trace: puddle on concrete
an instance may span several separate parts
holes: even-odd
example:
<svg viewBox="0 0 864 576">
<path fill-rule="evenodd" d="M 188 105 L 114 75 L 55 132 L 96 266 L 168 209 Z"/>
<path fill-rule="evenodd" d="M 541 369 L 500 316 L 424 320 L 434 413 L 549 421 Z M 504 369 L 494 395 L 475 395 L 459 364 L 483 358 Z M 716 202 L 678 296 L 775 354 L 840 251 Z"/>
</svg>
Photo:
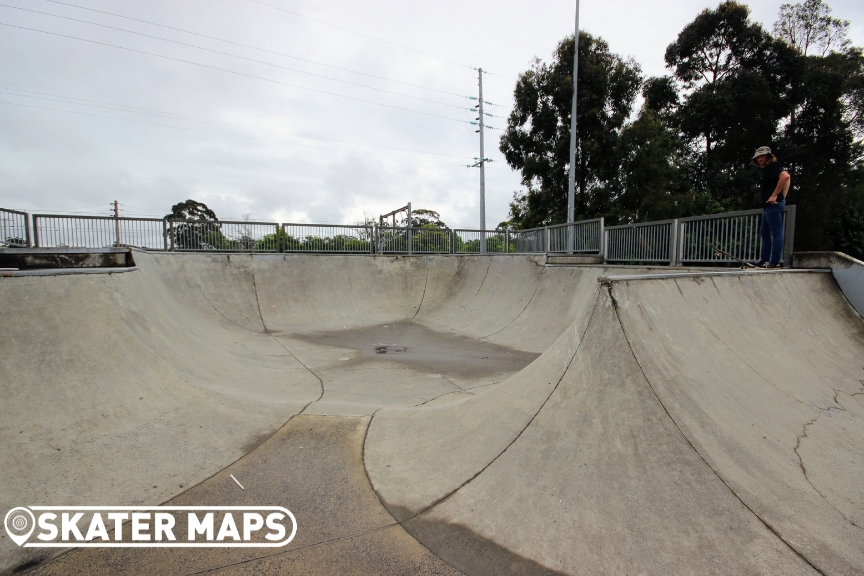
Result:
<svg viewBox="0 0 864 576">
<path fill-rule="evenodd" d="M 414 322 L 406 321 L 396 323 L 344 330 L 306 334 L 293 334 L 285 336 L 311 344 L 341 349 L 352 349 L 357 352 L 349 359 L 339 358 L 341 369 L 349 370 L 371 364 L 392 363 L 397 366 L 429 374 L 441 374 L 465 380 L 481 379 L 496 375 L 509 375 L 519 371 L 535 359 L 539 354 L 520 351 L 455 334 L 435 330 Z M 385 352 L 379 351 L 384 346 Z"/>
</svg>

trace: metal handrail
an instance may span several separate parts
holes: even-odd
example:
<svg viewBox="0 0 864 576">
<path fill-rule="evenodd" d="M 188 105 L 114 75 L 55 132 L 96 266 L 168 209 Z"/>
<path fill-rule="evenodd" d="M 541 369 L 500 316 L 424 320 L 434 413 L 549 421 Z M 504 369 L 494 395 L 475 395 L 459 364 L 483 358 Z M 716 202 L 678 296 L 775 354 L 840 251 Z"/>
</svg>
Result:
<svg viewBox="0 0 864 576">
<path fill-rule="evenodd" d="M 677 220 L 682 223 L 685 222 L 723 218 L 743 216 L 755 214 L 762 214 L 763 210 L 761 209 L 754 209 L 750 210 L 746 210 L 716 214 L 693 216 L 680 218 Z"/>
<path fill-rule="evenodd" d="M 166 219 L 154 218 L 128 217 L 122 216 L 118 217 L 110 216 L 100 216 L 57 214 L 37 214 L 32 214 L 32 218 L 56 218 L 69 219 L 92 220 L 108 220 L 112 221 L 116 220 L 125 221 L 147 221 L 160 222 Z"/>
<path fill-rule="evenodd" d="M 673 223 L 680 220 L 674 219 L 670 219 L 666 220 L 656 221 L 640 223 L 635 223 L 612 226 L 605 226 L 606 230 L 612 230 L 628 228 L 634 228 L 654 226 L 664 225 L 668 224 Z"/>
<path fill-rule="evenodd" d="M 8 238 L 19 240 L 15 246 L 38 247 L 42 244 L 68 246 L 70 242 L 81 247 L 136 246 L 153 250 L 204 250 L 209 251 L 439 254 L 532 253 L 599 253 L 606 261 L 667 262 L 671 265 L 702 262 L 715 263 L 754 260 L 761 241 L 758 234 L 759 209 L 606 227 L 603 218 L 517 230 L 488 230 L 341 224 L 282 223 L 263 221 L 212 220 L 45 214 L 36 214 L 0 208 L 0 216 L 11 215 L 18 220 L 10 225 L 7 218 L 0 219 L 1 242 Z M 783 211 L 786 240 L 783 251 L 784 261 L 790 264 L 794 244 L 795 206 L 790 204 Z M 100 221 L 102 226 L 75 226 L 75 222 Z M 51 239 L 40 239 L 40 227 L 46 225 Z M 160 227 L 135 226 L 131 223 L 159 223 Z M 644 231 L 626 239 L 626 230 Z M 719 257 L 716 245 L 731 257 Z M 65 227 L 47 220 L 70 221 Z"/>
</svg>

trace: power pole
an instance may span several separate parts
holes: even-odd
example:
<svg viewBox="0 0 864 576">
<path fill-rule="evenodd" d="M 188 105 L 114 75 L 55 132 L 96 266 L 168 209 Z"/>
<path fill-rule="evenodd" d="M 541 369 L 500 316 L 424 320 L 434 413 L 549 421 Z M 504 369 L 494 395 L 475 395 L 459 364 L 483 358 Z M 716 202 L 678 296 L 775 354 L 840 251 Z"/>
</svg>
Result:
<svg viewBox="0 0 864 576">
<path fill-rule="evenodd" d="M 115 220 L 115 227 L 116 241 L 115 246 L 118 247 L 120 246 L 120 237 L 119 214 L 119 205 L 117 199 L 113 203 L 114 216 Z"/>
<path fill-rule="evenodd" d="M 577 109 L 578 65 L 579 33 L 579 0 L 576 0 L 575 32 L 574 45 L 573 90 L 573 94 L 571 112 L 571 135 L 569 159 L 568 190 L 568 212 L 567 223 L 573 223 L 575 219 L 575 171 L 576 155 L 577 133 Z M 568 227 L 568 251 L 572 252 L 575 247 L 572 227 Z"/>
<path fill-rule="evenodd" d="M 491 104 L 483 100 L 483 70 L 479 67 L 478 72 L 479 96 L 477 105 L 471 110 L 477 109 L 478 116 L 475 122 L 469 124 L 479 126 L 475 133 L 479 133 L 480 141 L 480 157 L 474 157 L 475 163 L 467 166 L 469 167 L 480 167 L 480 220 L 481 240 L 480 253 L 486 253 L 486 222 L 485 199 L 485 164 L 493 160 L 485 157 L 485 144 L 484 140 L 485 130 L 485 119 L 484 104 Z M 475 100 L 473 96 L 469 99 Z"/>
</svg>

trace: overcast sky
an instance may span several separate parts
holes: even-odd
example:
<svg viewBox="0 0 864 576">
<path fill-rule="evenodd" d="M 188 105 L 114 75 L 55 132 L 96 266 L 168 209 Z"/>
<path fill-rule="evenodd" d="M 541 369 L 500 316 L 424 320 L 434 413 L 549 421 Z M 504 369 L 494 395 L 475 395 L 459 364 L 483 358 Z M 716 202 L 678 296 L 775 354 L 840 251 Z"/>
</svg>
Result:
<svg viewBox="0 0 864 576">
<path fill-rule="evenodd" d="M 494 73 L 484 79 L 484 98 L 498 105 L 486 111 L 506 118 L 515 78 L 536 56 L 547 61 L 558 41 L 573 30 L 574 4 L 571 0 L 398 2 L 394 0 L 262 0 L 267 6 L 252 0 L 70 0 L 64 3 L 41 0 L 0 0 L 3 4 L 44 14 L 0 6 L 0 24 L 0 30 L 0 208 L 104 214 L 113 200 L 121 202 L 121 215 L 165 215 L 174 203 L 190 198 L 207 203 L 223 220 L 250 214 L 253 219 L 298 222 L 355 222 L 404 205 L 435 209 L 450 226 L 477 228 L 479 224 L 479 170 L 465 167 L 480 151 L 467 96 L 477 94 L 476 66 Z M 606 39 L 614 52 L 637 59 L 647 75 L 665 74 L 663 53 L 682 27 L 713 2 L 674 0 L 582 0 L 581 28 Z M 497 151 L 500 131 L 489 130 L 485 155 L 495 160 L 487 169 L 487 226 L 507 219 L 508 204 L 520 182 Z M 832 0 L 833 16 L 852 21 L 851 39 L 864 46 L 864 1 Z M 781 1 L 750 1 L 754 19 L 771 29 Z M 211 39 L 134 20 L 130 18 L 195 32 Z M 113 27 L 192 45 L 188 46 L 105 27 Z M 504 127 L 505 118 L 488 118 L 488 125 Z"/>
</svg>

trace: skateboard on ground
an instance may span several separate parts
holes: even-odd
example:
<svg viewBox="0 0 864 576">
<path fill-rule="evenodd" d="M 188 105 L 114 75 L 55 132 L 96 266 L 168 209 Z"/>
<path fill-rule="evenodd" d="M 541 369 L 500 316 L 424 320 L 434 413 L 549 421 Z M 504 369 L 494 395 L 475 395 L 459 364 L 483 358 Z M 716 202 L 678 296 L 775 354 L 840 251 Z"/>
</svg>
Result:
<svg viewBox="0 0 864 576">
<path fill-rule="evenodd" d="M 758 267 L 753 264 L 740 259 L 719 248 L 719 247 L 712 243 L 707 243 L 716 251 L 715 254 L 718 257 L 725 256 L 741 264 L 741 269 L 758 269 Z"/>
</svg>

